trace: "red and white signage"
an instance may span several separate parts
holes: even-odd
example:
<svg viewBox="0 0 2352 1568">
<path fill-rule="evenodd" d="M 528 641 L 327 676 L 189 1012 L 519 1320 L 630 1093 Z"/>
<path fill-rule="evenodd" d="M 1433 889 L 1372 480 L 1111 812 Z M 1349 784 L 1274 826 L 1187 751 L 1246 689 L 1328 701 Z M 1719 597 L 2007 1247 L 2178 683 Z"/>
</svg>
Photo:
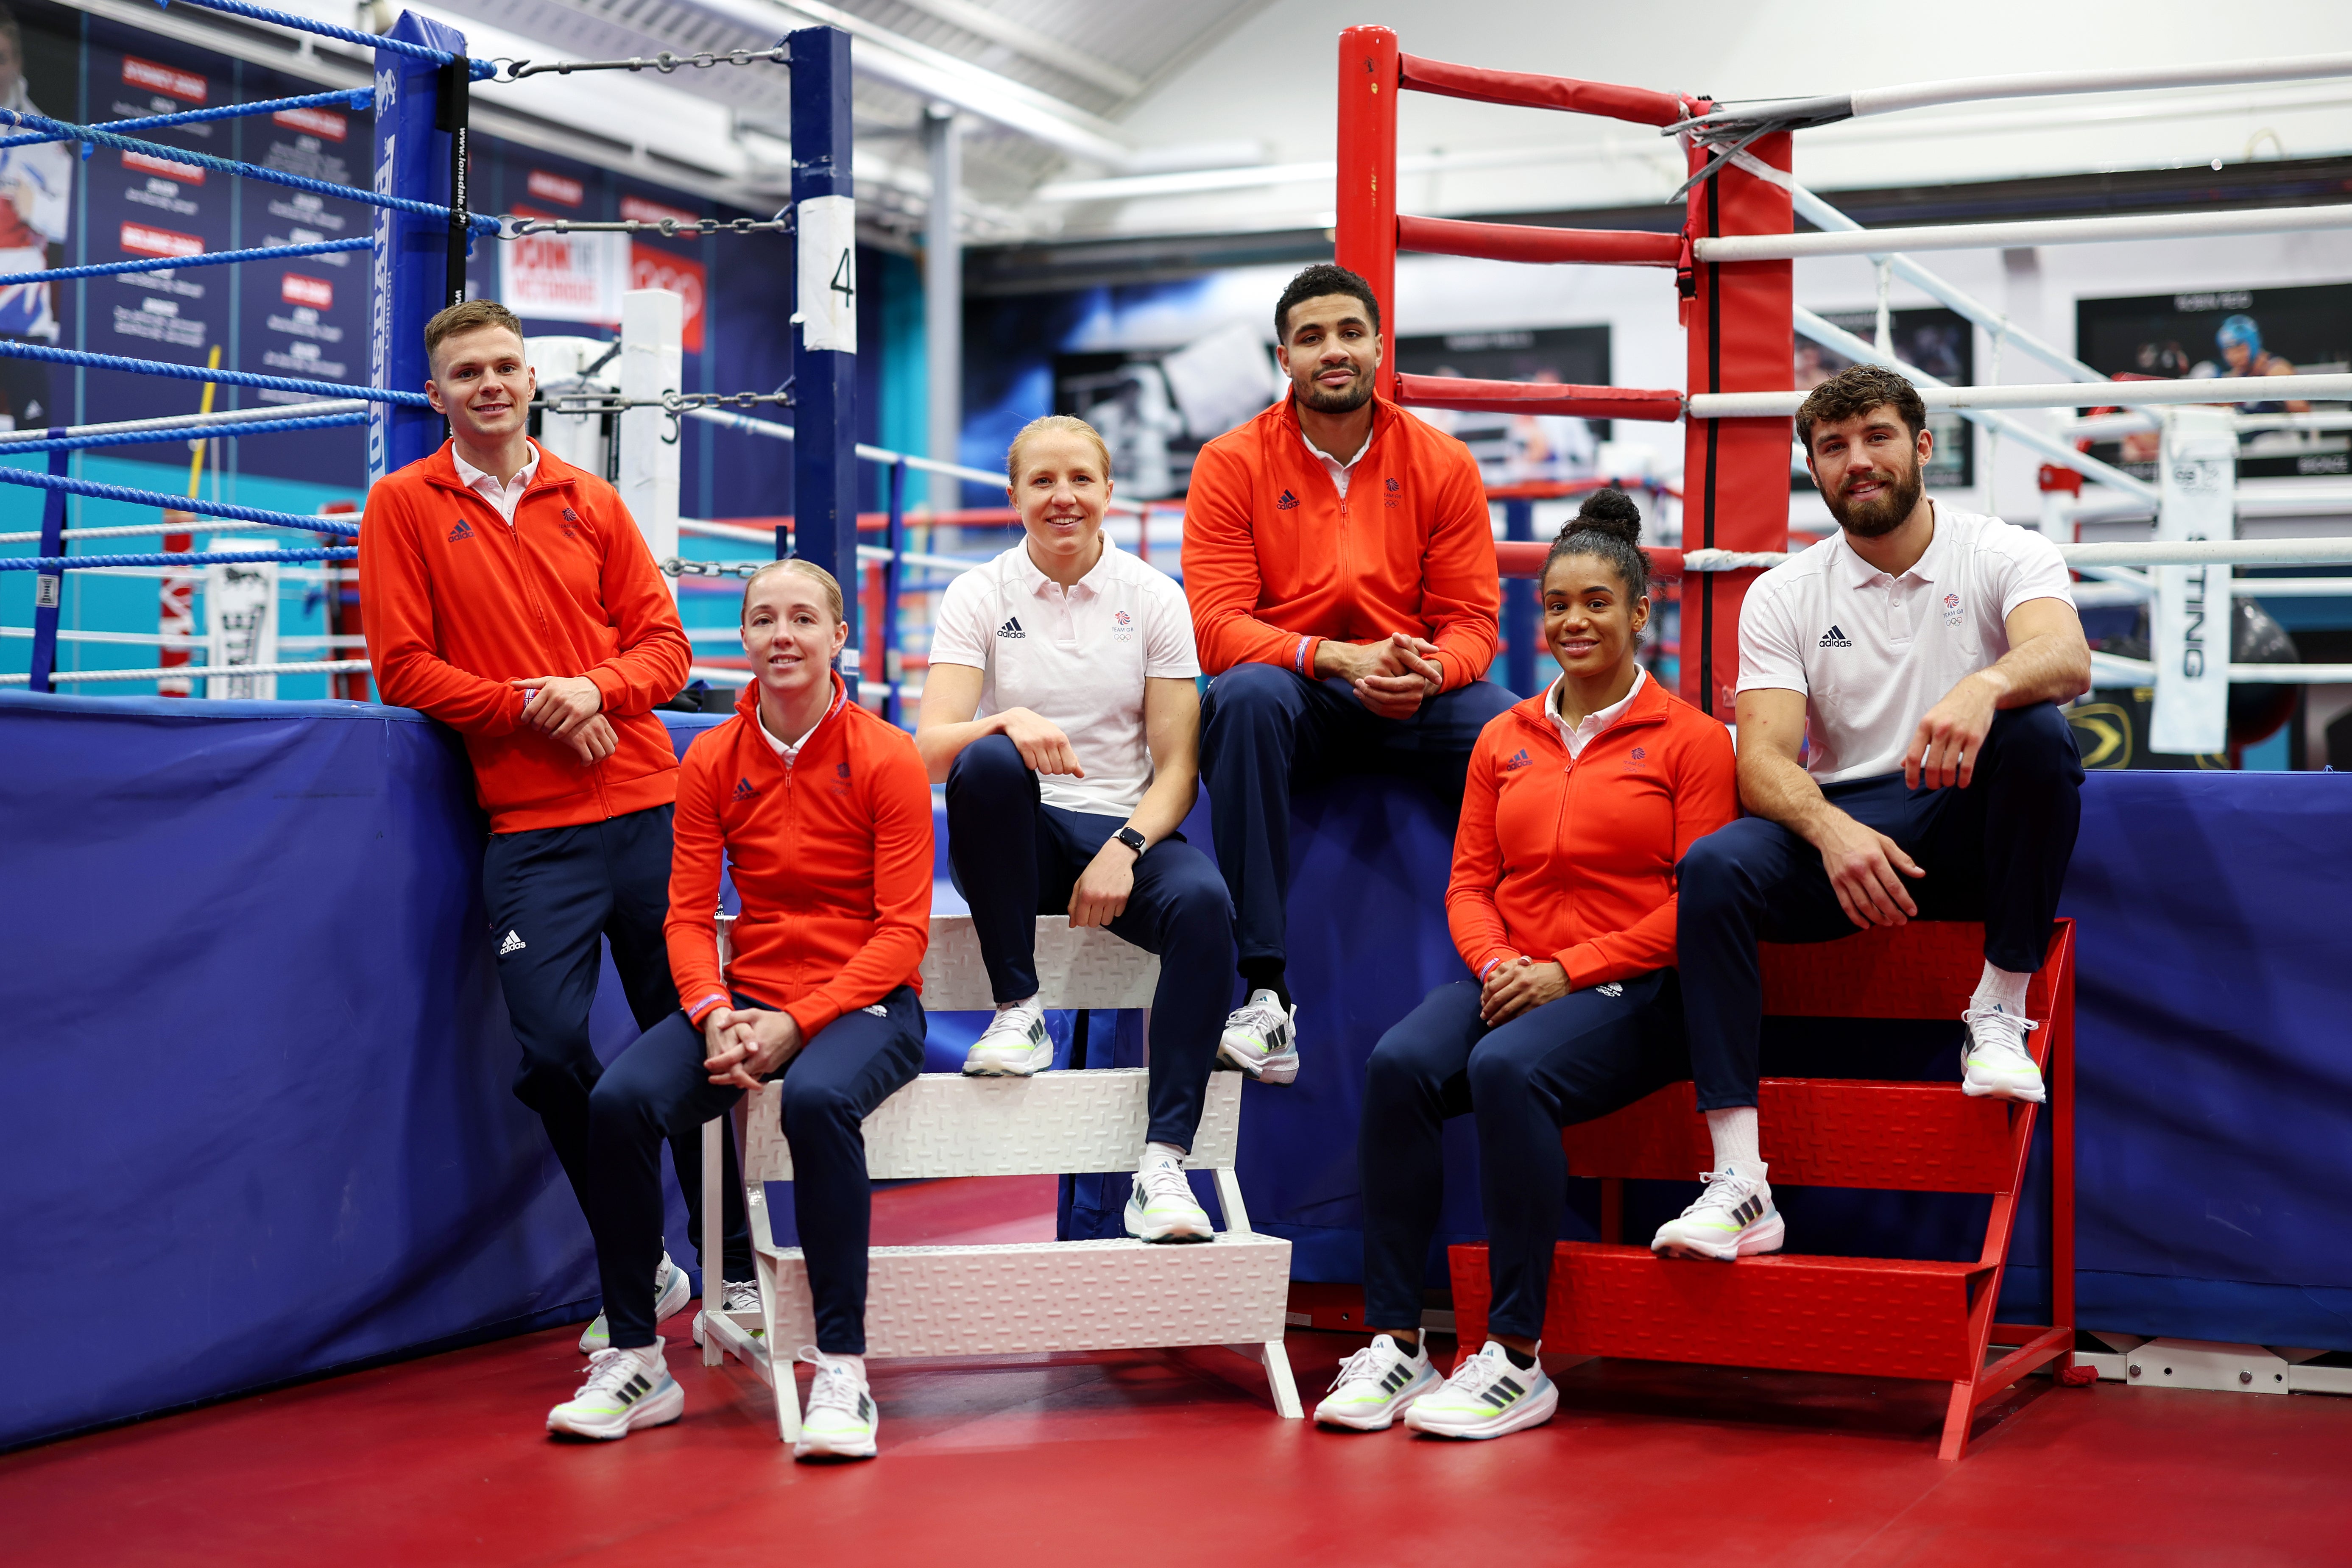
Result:
<svg viewBox="0 0 2352 1568">
<path fill-rule="evenodd" d="M 581 181 L 546 171 L 534 169 L 529 172 L 526 183 L 528 193 L 535 198 L 574 208 L 582 206 L 586 193 Z"/>
<path fill-rule="evenodd" d="M 663 288 L 679 293 L 682 302 L 682 350 L 689 353 L 700 353 L 704 348 L 707 270 L 702 263 L 652 246 L 634 245 L 631 253 L 630 285 L 631 289 Z"/>
<path fill-rule="evenodd" d="M 178 258 L 202 254 L 205 247 L 199 237 L 134 222 L 125 222 L 121 225 L 119 244 L 122 250 L 131 254 L 170 258 Z"/>
<path fill-rule="evenodd" d="M 342 114 L 317 108 L 297 108 L 277 111 L 271 117 L 274 123 L 329 141 L 339 142 L 345 141 L 348 135 L 348 117 Z"/>
<path fill-rule="evenodd" d="M 157 92 L 192 103 L 202 104 L 207 99 L 207 81 L 204 76 L 126 54 L 123 60 L 122 80 L 127 84 Z"/>
<path fill-rule="evenodd" d="M 499 246 L 499 299 L 521 317 L 550 320 L 608 324 L 616 323 L 630 269 L 630 253 L 624 235 L 605 234 L 555 235 L 542 232 Z M 518 204 L 514 215 L 529 218 L 548 215 Z"/>
<path fill-rule="evenodd" d="M 331 281 L 289 272 L 281 276 L 281 300 L 289 304 L 323 309 L 331 308 L 333 304 L 333 287 Z"/>
<path fill-rule="evenodd" d="M 121 163 L 126 170 L 155 175 L 183 183 L 204 184 L 207 172 L 202 166 L 182 163 L 148 154 L 126 151 L 121 154 Z"/>
</svg>

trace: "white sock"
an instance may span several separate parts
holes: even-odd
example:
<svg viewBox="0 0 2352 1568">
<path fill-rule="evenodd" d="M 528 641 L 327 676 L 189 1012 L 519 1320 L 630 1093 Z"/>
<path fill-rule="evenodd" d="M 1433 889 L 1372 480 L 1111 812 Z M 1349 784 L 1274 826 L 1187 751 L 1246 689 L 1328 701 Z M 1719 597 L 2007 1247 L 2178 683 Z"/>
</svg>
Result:
<svg viewBox="0 0 2352 1568">
<path fill-rule="evenodd" d="M 1139 1170 L 1148 1170 L 1156 1166 L 1181 1166 L 1188 1151 L 1169 1144 L 1159 1142 L 1148 1142 L 1139 1163 Z"/>
<path fill-rule="evenodd" d="M 1759 1112 L 1755 1106 L 1736 1106 L 1706 1111 L 1705 1114 L 1712 1143 L 1716 1168 L 1719 1170 L 1741 1169 L 1751 1175 L 1759 1174 L 1763 1167 L 1759 1151 Z"/>
<path fill-rule="evenodd" d="M 1030 997 L 1022 999 L 998 1004 L 996 1010 L 999 1014 L 1011 1009 L 1024 1008 L 1035 1009 L 1038 999 L 1038 994 L 1033 993 Z"/>
<path fill-rule="evenodd" d="M 1996 1007 L 2011 1015 L 2024 1015 L 2026 1009 L 2027 992 L 2032 977 L 2030 973 L 2007 971 L 1995 967 L 1988 961 L 1970 1003 L 1971 1009 L 1990 1009 Z"/>
</svg>

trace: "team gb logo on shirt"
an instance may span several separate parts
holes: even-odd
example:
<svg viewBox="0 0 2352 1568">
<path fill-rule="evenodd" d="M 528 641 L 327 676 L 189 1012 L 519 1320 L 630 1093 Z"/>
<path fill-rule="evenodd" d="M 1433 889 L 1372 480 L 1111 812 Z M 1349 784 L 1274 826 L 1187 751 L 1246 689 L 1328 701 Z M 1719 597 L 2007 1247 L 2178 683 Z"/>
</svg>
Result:
<svg viewBox="0 0 2352 1568">
<path fill-rule="evenodd" d="M 1957 626 L 1961 619 L 1961 602 L 1957 593 L 1948 592 L 1943 597 L 1943 607 L 1948 625 Z"/>
<path fill-rule="evenodd" d="M 1118 611 L 1112 617 L 1114 640 L 1120 642 L 1130 641 L 1134 633 L 1133 619 L 1126 611 Z"/>
</svg>

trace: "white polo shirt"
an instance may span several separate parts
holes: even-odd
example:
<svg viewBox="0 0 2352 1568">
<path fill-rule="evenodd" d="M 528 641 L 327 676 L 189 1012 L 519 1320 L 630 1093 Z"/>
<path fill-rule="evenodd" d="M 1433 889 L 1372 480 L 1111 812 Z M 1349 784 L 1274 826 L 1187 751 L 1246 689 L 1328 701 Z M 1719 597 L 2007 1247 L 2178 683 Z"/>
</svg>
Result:
<svg viewBox="0 0 2352 1568">
<path fill-rule="evenodd" d="M 1853 550 L 1842 531 L 1763 574 L 1749 587 L 1741 612 L 1739 691 L 1785 688 L 1807 695 L 1808 771 L 1822 785 L 1898 771 L 1920 719 L 1963 678 L 1999 661 L 2009 650 L 2005 618 L 2021 603 L 2042 597 L 2073 602 L 2068 571 L 2054 545 L 2038 533 L 1932 502 L 1936 533 L 1920 560 L 1898 578 L 1879 570 Z"/>
<path fill-rule="evenodd" d="M 1056 725 L 1068 737 L 1086 777 L 1039 775 L 1041 799 L 1048 806 L 1094 815 L 1129 816 L 1150 787 L 1153 771 L 1143 717 L 1147 678 L 1193 678 L 1200 674 L 1189 605 L 1175 580 L 1118 548 L 1105 535 L 1101 558 L 1084 578 L 1066 591 L 1030 561 L 1025 539 L 950 584 L 938 609 L 930 663 L 977 667 L 985 673 L 976 717 L 1024 706 Z"/>
</svg>

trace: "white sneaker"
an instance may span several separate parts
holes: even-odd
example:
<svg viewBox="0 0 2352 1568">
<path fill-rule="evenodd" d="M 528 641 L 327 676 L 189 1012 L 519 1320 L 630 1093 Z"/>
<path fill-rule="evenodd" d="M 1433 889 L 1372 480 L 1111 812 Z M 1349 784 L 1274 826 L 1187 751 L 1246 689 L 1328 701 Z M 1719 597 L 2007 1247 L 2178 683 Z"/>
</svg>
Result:
<svg viewBox="0 0 2352 1568">
<path fill-rule="evenodd" d="M 1477 1439 L 1492 1438 L 1549 1421 L 1557 1410 L 1559 1391 L 1538 1365 L 1522 1370 L 1512 1364 L 1501 1343 L 1489 1340 L 1476 1355 L 1465 1356 L 1440 1387 L 1419 1396 L 1403 1414 L 1407 1427 L 1436 1436 Z"/>
<path fill-rule="evenodd" d="M 1266 1083 L 1286 1084 L 1295 1081 L 1299 1068 L 1296 1032 L 1297 1007 L 1285 1008 L 1270 989 L 1252 990 L 1244 1007 L 1229 1014 L 1220 1042 L 1219 1058 Z"/>
<path fill-rule="evenodd" d="M 657 1325 L 683 1310 L 692 1298 L 692 1283 L 689 1274 L 673 1262 L 665 1250 L 656 1275 L 656 1298 L 655 1315 Z M 610 1347 L 609 1326 L 606 1315 L 601 1312 L 580 1337 L 579 1349 L 583 1354 L 592 1354 Z"/>
<path fill-rule="evenodd" d="M 1326 1398 L 1317 1406 L 1313 1419 L 1321 1424 L 1370 1431 L 1389 1428 L 1398 1415 L 1443 1381 L 1428 1355 L 1424 1340 L 1408 1355 L 1389 1334 L 1380 1334 L 1341 1365 Z"/>
<path fill-rule="evenodd" d="M 667 1371 L 663 1343 L 657 1339 L 653 1345 L 640 1349 L 601 1348 L 591 1361 L 588 1377 L 571 1400 L 551 1408 L 546 1420 L 549 1431 L 606 1441 L 624 1437 L 635 1427 L 677 1421 L 683 1411 L 683 1390 Z"/>
<path fill-rule="evenodd" d="M 1992 1096 L 2040 1104 L 2045 1102 L 2046 1092 L 2042 1074 L 2024 1048 L 2025 1036 L 2041 1025 L 2021 1015 L 2009 1013 L 1998 1005 L 1989 1009 L 1969 1009 L 1962 1016 L 1970 1039 L 1962 1055 L 1964 1092 L 1972 1097 Z"/>
<path fill-rule="evenodd" d="M 1051 1066 L 1055 1051 L 1045 1025 L 1043 1010 L 1034 998 L 1000 1007 L 990 1024 L 970 1050 L 961 1071 L 965 1075 L 1027 1077 Z"/>
<path fill-rule="evenodd" d="M 1707 1185 L 1700 1197 L 1677 1218 L 1659 1228 L 1651 1249 L 1661 1255 L 1732 1261 L 1742 1256 L 1776 1251 L 1783 1245 L 1785 1227 L 1773 1204 L 1765 1175 L 1769 1166 L 1759 1164 L 1752 1173 L 1734 1168 L 1701 1174 Z"/>
<path fill-rule="evenodd" d="M 876 1456 L 878 1413 L 859 1364 L 827 1356 L 813 1346 L 803 1346 L 795 1358 L 816 1367 L 794 1454 L 795 1458 L 868 1458 Z"/>
<path fill-rule="evenodd" d="M 1148 1242 L 1205 1242 L 1214 1239 L 1210 1218 L 1195 1198 L 1181 1164 L 1148 1159 L 1137 1175 L 1123 1216 L 1128 1235 Z"/>
<path fill-rule="evenodd" d="M 754 1341 L 764 1337 L 763 1320 L 759 1317 L 761 1308 L 759 1288 L 754 1281 L 723 1281 L 722 1312 L 731 1319 L 739 1314 L 752 1314 L 754 1319 L 746 1331 Z M 698 1347 L 705 1343 L 704 1313 L 698 1312 L 693 1322 L 692 1341 Z"/>
</svg>

